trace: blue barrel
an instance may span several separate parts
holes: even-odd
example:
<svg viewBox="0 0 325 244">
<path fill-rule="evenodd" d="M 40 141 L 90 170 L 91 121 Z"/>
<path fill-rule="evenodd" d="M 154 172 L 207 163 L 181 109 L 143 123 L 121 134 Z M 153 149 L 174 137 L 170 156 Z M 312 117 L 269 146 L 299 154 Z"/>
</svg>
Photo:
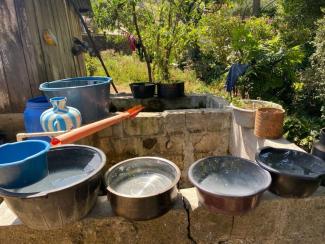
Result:
<svg viewBox="0 0 325 244">
<path fill-rule="evenodd" d="M 24 123 L 26 132 L 31 133 L 38 132 L 42 132 L 44 131 L 41 126 L 40 121 L 40 117 L 43 112 L 48 109 L 52 107 L 45 96 L 39 96 L 41 97 L 37 97 L 30 99 L 27 101 L 24 113 Z M 49 137 L 38 137 L 32 139 L 38 139 L 48 141 L 50 141 Z"/>
<path fill-rule="evenodd" d="M 68 102 L 67 101 L 67 106 L 74 107 L 80 111 L 83 123 L 86 124 L 103 119 L 107 117 L 109 112 L 109 103 L 110 87 L 111 77 L 80 77 L 76 78 L 72 78 L 42 83 L 39 88 L 49 100 L 54 97 L 66 97 Z"/>
</svg>

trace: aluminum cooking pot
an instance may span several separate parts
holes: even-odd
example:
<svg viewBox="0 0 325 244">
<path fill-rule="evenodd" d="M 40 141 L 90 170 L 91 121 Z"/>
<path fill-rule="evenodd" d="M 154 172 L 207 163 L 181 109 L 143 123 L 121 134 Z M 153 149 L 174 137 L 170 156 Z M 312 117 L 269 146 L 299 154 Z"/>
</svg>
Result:
<svg viewBox="0 0 325 244">
<path fill-rule="evenodd" d="M 148 220 L 159 216 L 167 212 L 173 205 L 178 195 L 177 184 L 180 179 L 180 170 L 175 164 L 168 160 L 156 157 L 139 157 L 124 161 L 110 168 L 105 175 L 105 181 L 108 192 L 108 198 L 115 213 L 126 218 L 136 220 Z"/>
</svg>

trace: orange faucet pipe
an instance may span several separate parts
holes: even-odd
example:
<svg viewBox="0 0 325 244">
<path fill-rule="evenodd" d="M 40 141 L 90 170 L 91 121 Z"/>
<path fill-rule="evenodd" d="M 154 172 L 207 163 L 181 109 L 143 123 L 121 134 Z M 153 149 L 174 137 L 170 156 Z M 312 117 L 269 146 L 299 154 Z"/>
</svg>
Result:
<svg viewBox="0 0 325 244">
<path fill-rule="evenodd" d="M 144 109 L 144 107 L 142 106 L 136 106 L 132 108 L 115 116 L 98 121 L 72 130 L 62 135 L 55 137 L 52 138 L 51 143 L 52 146 L 57 146 L 63 144 L 69 144 L 79 140 L 95 133 L 113 125 L 120 123 L 120 122 L 129 118 L 133 118 L 137 116 L 138 113 Z"/>
</svg>

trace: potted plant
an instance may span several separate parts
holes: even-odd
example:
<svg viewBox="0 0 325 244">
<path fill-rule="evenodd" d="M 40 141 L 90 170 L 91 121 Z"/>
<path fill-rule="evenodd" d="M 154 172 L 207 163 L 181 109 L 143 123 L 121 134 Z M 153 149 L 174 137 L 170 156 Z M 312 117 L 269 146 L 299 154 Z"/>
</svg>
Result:
<svg viewBox="0 0 325 244">
<path fill-rule="evenodd" d="M 184 96 L 184 81 L 174 80 L 171 75 L 171 70 L 172 64 L 177 62 L 182 55 L 187 46 L 190 44 L 192 38 L 195 33 L 195 26 L 197 18 L 197 14 L 203 6 L 201 1 L 184 1 L 176 0 L 174 1 L 162 1 L 156 2 L 157 10 L 153 17 L 154 21 L 151 22 L 147 29 L 147 34 L 146 38 L 151 51 L 153 55 L 153 68 L 158 78 L 157 87 L 158 97 L 163 98 L 175 98 Z"/>
<path fill-rule="evenodd" d="M 261 100 L 241 99 L 233 99 L 231 103 L 231 107 L 233 108 L 233 112 L 236 123 L 241 126 L 247 128 L 254 128 L 255 122 L 255 120 L 256 110 L 260 108 L 274 108 L 283 109 L 281 105 L 271 102 Z"/>
<path fill-rule="evenodd" d="M 131 1 L 119 0 L 112 1 L 106 0 L 96 0 L 94 4 L 94 10 L 99 26 L 103 28 L 110 28 L 113 30 L 119 29 L 133 40 L 133 34 L 136 38 L 136 47 L 146 63 L 148 76 L 148 82 L 138 82 L 130 84 L 131 90 L 136 97 L 139 91 L 141 97 L 153 96 L 154 90 L 154 76 L 156 76 L 158 85 L 158 94 L 160 97 L 169 98 L 184 96 L 184 81 L 176 81 L 171 78 L 170 71 L 172 64 L 177 61 L 190 42 L 195 32 L 194 26 L 197 22 L 198 13 L 202 14 L 204 6 L 204 1 L 185 1 L 180 0 L 168 1 L 151 1 L 129 0 Z"/>
<path fill-rule="evenodd" d="M 148 14 L 148 9 L 143 5 L 142 1 L 132 0 L 128 1 L 122 0 L 109 1 L 111 0 L 95 0 L 93 3 L 93 8 L 98 26 L 104 29 L 109 29 L 113 31 L 119 30 L 122 33 L 127 37 L 130 44 L 130 48 L 134 51 L 138 50 L 139 55 L 141 55 L 146 63 L 148 77 L 148 81 L 134 82 L 130 84 L 130 88 L 134 97 L 138 99 L 154 97 L 156 85 L 153 82 L 152 69 L 151 65 L 152 61 L 148 51 L 148 49 L 143 40 L 143 32 L 150 21 L 150 18 Z"/>
</svg>

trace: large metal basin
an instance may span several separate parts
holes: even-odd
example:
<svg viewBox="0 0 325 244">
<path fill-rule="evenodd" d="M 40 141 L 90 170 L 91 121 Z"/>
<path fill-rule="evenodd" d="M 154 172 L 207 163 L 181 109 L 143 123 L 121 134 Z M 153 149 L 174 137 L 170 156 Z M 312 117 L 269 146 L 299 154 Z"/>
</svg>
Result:
<svg viewBox="0 0 325 244">
<path fill-rule="evenodd" d="M 48 153 L 48 164 L 49 172 L 48 176 L 36 183 L 23 188 L 7 189 L 0 188 L 0 196 L 4 198 L 9 208 L 18 216 L 20 220 L 30 228 L 46 230 L 51 229 L 60 228 L 67 224 L 78 220 L 86 216 L 95 204 L 99 190 L 102 177 L 102 170 L 106 161 L 105 155 L 99 150 L 92 147 L 77 145 L 67 145 L 62 147 L 52 148 Z"/>
<path fill-rule="evenodd" d="M 325 162 L 319 158 L 310 154 L 300 151 L 268 147 L 263 147 L 256 154 L 256 160 L 260 166 L 269 171 L 272 177 L 272 183 L 270 189 L 272 192 L 283 197 L 294 197 L 296 198 L 307 197 L 311 195 L 316 191 L 325 175 Z"/>
<path fill-rule="evenodd" d="M 257 207 L 264 191 L 268 188 L 271 183 L 271 177 L 269 173 L 251 161 L 245 159 L 229 156 L 223 156 L 221 157 L 210 157 L 202 159 L 196 162 L 190 167 L 188 175 L 191 182 L 197 189 L 198 196 L 201 203 L 213 212 L 222 213 L 232 215 L 241 215 Z"/>
<path fill-rule="evenodd" d="M 48 100 L 54 97 L 67 97 L 67 105 L 76 108 L 81 112 L 83 124 L 87 124 L 99 120 L 106 118 L 109 112 L 109 102 L 110 86 L 111 78 L 107 77 L 80 77 L 78 78 L 72 78 L 54 81 L 50 82 L 46 82 L 40 85 L 39 89 L 44 93 Z"/>
</svg>

